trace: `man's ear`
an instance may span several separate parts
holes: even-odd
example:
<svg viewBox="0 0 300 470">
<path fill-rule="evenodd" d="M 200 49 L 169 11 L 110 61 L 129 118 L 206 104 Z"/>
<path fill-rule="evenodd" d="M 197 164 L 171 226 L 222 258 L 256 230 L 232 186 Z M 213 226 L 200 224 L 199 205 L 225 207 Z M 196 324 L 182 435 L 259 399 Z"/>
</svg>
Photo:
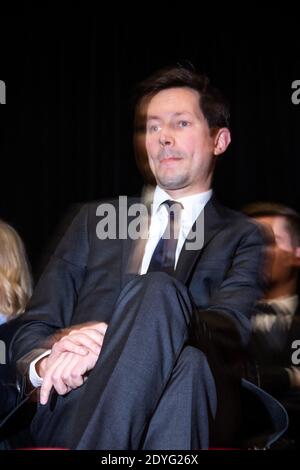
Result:
<svg viewBox="0 0 300 470">
<path fill-rule="evenodd" d="M 225 152 L 231 141 L 231 136 L 230 132 L 228 128 L 220 128 L 216 133 L 214 137 L 214 155 L 219 155 Z"/>
</svg>

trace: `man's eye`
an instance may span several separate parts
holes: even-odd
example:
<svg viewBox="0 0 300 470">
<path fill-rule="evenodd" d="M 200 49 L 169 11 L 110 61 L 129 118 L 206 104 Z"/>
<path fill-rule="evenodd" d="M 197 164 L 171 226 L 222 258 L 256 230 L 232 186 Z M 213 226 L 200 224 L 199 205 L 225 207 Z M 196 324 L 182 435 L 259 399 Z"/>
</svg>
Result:
<svg viewBox="0 0 300 470">
<path fill-rule="evenodd" d="M 184 127 L 182 128 L 187 127 L 191 124 L 187 121 L 183 120 L 182 120 L 178 122 L 179 126 L 180 127 Z"/>
<path fill-rule="evenodd" d="M 157 125 L 153 125 L 155 124 L 148 126 L 148 131 L 151 132 L 158 132 L 159 130 L 159 126 Z"/>
</svg>

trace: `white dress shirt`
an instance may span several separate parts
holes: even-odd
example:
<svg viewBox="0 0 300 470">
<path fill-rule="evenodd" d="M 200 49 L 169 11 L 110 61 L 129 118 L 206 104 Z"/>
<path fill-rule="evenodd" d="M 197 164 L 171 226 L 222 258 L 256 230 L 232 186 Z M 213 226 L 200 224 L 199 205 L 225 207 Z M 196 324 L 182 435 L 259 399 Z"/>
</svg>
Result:
<svg viewBox="0 0 300 470">
<path fill-rule="evenodd" d="M 141 267 L 140 274 L 146 274 L 153 253 L 158 242 L 166 229 L 168 222 L 168 208 L 162 203 L 171 199 L 170 195 L 158 186 L 157 186 L 154 193 L 150 226 L 148 239 L 146 245 Z M 180 227 L 175 257 L 175 268 L 185 240 L 193 225 L 212 195 L 212 190 L 207 191 L 173 200 L 181 203 L 183 208 L 181 212 Z"/>
<path fill-rule="evenodd" d="M 285 297 L 274 299 L 266 299 L 261 302 L 266 303 L 273 307 L 274 313 L 267 313 L 259 312 L 259 302 L 257 306 L 258 313 L 252 316 L 251 321 L 253 330 L 258 336 L 263 335 L 264 341 L 269 344 L 269 349 L 276 351 L 281 350 L 284 345 L 294 317 L 299 301 L 297 294 L 293 296 Z"/>
<path fill-rule="evenodd" d="M 168 210 L 166 206 L 161 203 L 171 199 L 169 194 L 157 186 L 154 192 L 152 208 L 151 220 L 149 230 L 149 234 L 145 249 L 140 271 L 141 275 L 146 273 L 154 250 L 158 242 L 166 229 L 168 222 Z M 176 202 L 180 202 L 183 207 L 181 213 L 179 234 L 175 257 L 175 268 L 185 240 L 191 229 L 194 223 L 209 200 L 212 195 L 212 190 L 176 199 Z M 42 384 L 42 378 L 36 373 L 35 364 L 44 357 L 50 354 L 51 350 L 49 350 L 36 358 L 30 365 L 29 372 L 29 377 L 33 386 L 37 387 Z"/>
<path fill-rule="evenodd" d="M 272 314 L 259 313 L 259 302 L 258 305 L 258 313 L 252 317 L 252 326 L 255 332 L 257 330 L 269 333 L 271 332 L 273 328 L 275 323 L 280 323 L 282 330 L 288 330 L 291 324 L 298 305 L 299 300 L 297 295 L 293 295 L 293 296 L 277 298 L 278 299 L 266 299 L 261 302 L 268 304 L 273 307 L 273 308 L 276 313 Z"/>
</svg>

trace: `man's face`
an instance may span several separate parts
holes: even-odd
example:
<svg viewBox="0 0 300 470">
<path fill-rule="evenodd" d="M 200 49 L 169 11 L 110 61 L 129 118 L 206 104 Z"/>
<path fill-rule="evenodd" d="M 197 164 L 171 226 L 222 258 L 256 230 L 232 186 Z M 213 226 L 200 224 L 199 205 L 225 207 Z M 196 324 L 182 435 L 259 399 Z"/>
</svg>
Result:
<svg viewBox="0 0 300 470">
<path fill-rule="evenodd" d="M 271 283 L 275 283 L 278 284 L 286 281 L 290 279 L 296 274 L 294 269 L 297 264 L 296 248 L 293 245 L 291 237 L 287 227 L 287 222 L 284 216 L 266 216 L 264 217 L 258 217 L 257 221 L 265 225 L 267 229 L 271 229 L 274 236 L 274 243 L 271 248 L 271 265 L 269 274 Z"/>
<path fill-rule="evenodd" d="M 146 134 L 145 143 L 151 169 L 159 186 L 168 191 L 181 196 L 209 190 L 216 156 L 226 150 L 230 140 L 229 129 L 221 129 L 214 133 L 211 133 L 207 122 L 199 106 L 199 93 L 191 88 L 171 88 L 159 92 L 151 98 L 147 104 L 146 117 Z"/>
</svg>

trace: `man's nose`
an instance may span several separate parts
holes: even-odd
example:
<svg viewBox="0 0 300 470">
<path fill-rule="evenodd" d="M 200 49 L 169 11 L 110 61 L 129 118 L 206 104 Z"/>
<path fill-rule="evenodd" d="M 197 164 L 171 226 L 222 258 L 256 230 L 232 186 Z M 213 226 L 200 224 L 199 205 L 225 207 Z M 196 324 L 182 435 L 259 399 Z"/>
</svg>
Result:
<svg viewBox="0 0 300 470">
<path fill-rule="evenodd" d="M 170 133 L 162 132 L 161 133 L 159 139 L 160 144 L 164 147 L 165 146 L 170 146 L 174 144 L 174 139 Z"/>
</svg>

